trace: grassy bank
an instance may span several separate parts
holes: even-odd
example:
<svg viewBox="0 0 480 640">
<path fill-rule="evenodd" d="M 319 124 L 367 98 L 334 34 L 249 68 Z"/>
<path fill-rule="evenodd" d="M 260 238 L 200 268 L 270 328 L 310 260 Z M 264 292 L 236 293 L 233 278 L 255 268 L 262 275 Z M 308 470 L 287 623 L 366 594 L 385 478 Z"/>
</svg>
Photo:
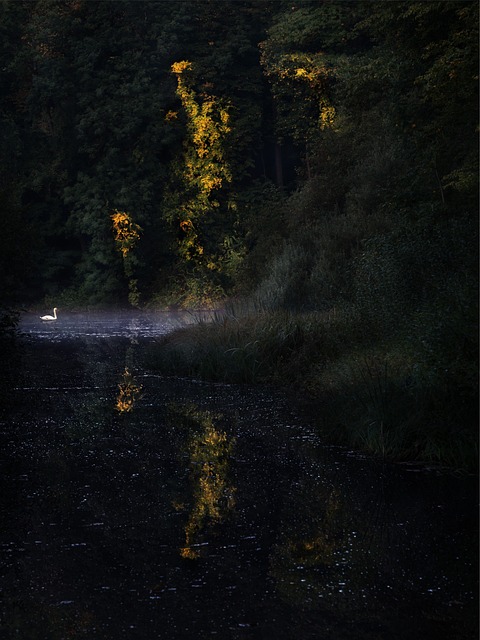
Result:
<svg viewBox="0 0 480 640">
<path fill-rule="evenodd" d="M 251 312 L 218 314 L 209 322 L 199 322 L 165 337 L 152 349 L 150 365 L 164 374 L 196 377 L 207 380 L 236 383 L 273 383 L 293 389 L 300 394 L 323 436 L 328 440 L 390 459 L 428 462 L 459 470 L 473 471 L 478 463 L 477 410 L 475 372 L 460 365 L 449 370 L 434 365 L 411 336 L 398 334 L 389 342 L 373 340 L 351 315 L 334 311 L 326 313 Z"/>
</svg>

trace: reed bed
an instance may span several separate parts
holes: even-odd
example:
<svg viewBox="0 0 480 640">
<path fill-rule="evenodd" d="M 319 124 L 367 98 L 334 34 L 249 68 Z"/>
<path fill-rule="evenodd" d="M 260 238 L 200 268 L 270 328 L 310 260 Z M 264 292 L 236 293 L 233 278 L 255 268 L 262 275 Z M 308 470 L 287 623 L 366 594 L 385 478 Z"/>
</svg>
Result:
<svg viewBox="0 0 480 640">
<path fill-rule="evenodd" d="M 465 388 L 446 394 L 445 381 L 432 382 L 422 371 L 417 354 L 400 340 L 380 346 L 368 340 L 364 332 L 344 313 L 333 310 L 327 313 L 305 313 L 256 311 L 250 307 L 225 309 L 165 337 L 157 343 L 150 354 L 150 366 L 166 375 L 185 376 L 218 382 L 255 384 L 262 383 L 274 384 L 296 389 L 304 400 L 303 405 L 313 418 L 326 439 L 388 459 L 401 460 L 415 460 L 470 472 L 478 466 L 478 446 L 477 442 L 474 391 Z"/>
</svg>

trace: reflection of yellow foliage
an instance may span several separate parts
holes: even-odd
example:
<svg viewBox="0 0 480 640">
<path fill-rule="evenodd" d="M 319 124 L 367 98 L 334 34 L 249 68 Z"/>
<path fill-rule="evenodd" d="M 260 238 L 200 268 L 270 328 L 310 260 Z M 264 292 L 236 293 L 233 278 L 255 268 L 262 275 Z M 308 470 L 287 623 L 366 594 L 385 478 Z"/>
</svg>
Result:
<svg viewBox="0 0 480 640">
<path fill-rule="evenodd" d="M 334 553 L 338 545 L 338 541 L 330 536 L 328 532 L 319 532 L 316 537 L 295 545 L 295 556 L 299 562 L 309 565 L 314 564 L 330 565 L 334 559 Z"/>
<path fill-rule="evenodd" d="M 336 530 L 336 520 L 341 507 L 338 492 L 334 489 L 328 499 L 324 519 L 321 526 L 314 536 L 304 541 L 292 545 L 292 550 L 299 562 L 306 564 L 320 564 L 328 565 L 332 563 L 334 559 L 334 554 L 338 547 L 339 540 Z"/>
<path fill-rule="evenodd" d="M 351 578 L 351 566 L 345 562 L 353 548 L 345 526 L 345 505 L 342 504 L 340 494 L 336 488 L 325 486 L 321 487 L 317 485 L 314 493 L 308 492 L 308 501 L 302 503 L 298 527 L 294 524 L 282 541 L 275 546 L 270 558 L 270 574 L 275 581 L 279 595 L 290 603 L 317 606 L 320 601 L 324 603 L 328 602 L 337 607 L 349 600 L 338 600 L 337 593 L 343 594 L 343 590 Z"/>
<path fill-rule="evenodd" d="M 180 554 L 182 558 L 189 559 L 197 559 L 200 555 L 198 551 L 194 550 L 187 546 L 180 549 Z"/>
<path fill-rule="evenodd" d="M 336 567 L 336 560 L 338 552 L 345 544 L 344 532 L 339 525 L 339 518 L 342 508 L 338 492 L 334 489 L 326 499 L 325 510 L 312 535 L 300 540 L 286 539 L 277 549 L 272 565 L 278 580 L 284 585 L 292 585 L 289 568 L 300 565 L 306 567 L 316 567 L 320 566 L 332 568 Z M 283 577 L 285 571 L 287 572 L 288 580 Z"/>
<path fill-rule="evenodd" d="M 191 548 L 195 543 L 196 536 L 209 525 L 221 522 L 226 514 L 234 505 L 234 494 L 235 490 L 228 482 L 228 459 L 233 443 L 227 439 L 226 434 L 216 429 L 209 414 L 202 414 L 198 412 L 204 430 L 193 436 L 189 448 L 191 467 L 191 475 L 194 486 L 194 505 L 185 528 L 185 545 L 180 551 L 181 556 L 190 559 L 198 558 L 198 551 Z"/>
<path fill-rule="evenodd" d="M 117 411 L 123 413 L 132 411 L 135 402 L 141 390 L 141 386 L 137 386 L 132 375 L 126 367 L 126 369 L 122 377 L 122 381 L 119 385 L 119 392 L 117 397 L 116 406 Z"/>
</svg>

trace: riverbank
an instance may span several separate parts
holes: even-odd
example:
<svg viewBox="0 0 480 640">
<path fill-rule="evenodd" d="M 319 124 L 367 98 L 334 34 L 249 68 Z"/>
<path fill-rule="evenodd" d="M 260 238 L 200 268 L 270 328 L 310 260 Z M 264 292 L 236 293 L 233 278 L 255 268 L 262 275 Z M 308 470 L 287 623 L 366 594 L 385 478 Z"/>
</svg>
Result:
<svg viewBox="0 0 480 640">
<path fill-rule="evenodd" d="M 477 397 L 474 371 L 461 361 L 447 369 L 442 366 L 440 355 L 436 358 L 423 352 L 420 344 L 410 335 L 398 333 L 389 340 L 379 340 L 345 313 L 333 311 L 324 314 L 314 313 L 258 312 L 213 314 L 209 321 L 201 320 L 161 338 L 151 350 L 149 366 L 166 375 L 187 376 L 225 383 L 274 384 L 288 388 L 303 399 L 307 411 L 314 416 L 318 431 L 329 441 L 393 460 L 426 462 L 465 472 L 473 472 L 478 468 Z"/>
</svg>

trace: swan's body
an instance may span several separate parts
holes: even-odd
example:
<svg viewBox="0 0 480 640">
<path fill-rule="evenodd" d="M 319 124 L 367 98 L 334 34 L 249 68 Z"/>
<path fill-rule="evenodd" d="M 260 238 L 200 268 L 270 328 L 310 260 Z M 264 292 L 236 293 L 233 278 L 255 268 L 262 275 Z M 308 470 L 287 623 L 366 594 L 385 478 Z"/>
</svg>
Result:
<svg viewBox="0 0 480 640">
<path fill-rule="evenodd" d="M 57 320 L 57 316 L 56 311 L 57 313 L 57 308 L 54 308 L 53 312 L 54 314 L 53 316 L 49 315 L 46 315 L 39 318 L 43 321 L 52 321 Z"/>
</svg>

